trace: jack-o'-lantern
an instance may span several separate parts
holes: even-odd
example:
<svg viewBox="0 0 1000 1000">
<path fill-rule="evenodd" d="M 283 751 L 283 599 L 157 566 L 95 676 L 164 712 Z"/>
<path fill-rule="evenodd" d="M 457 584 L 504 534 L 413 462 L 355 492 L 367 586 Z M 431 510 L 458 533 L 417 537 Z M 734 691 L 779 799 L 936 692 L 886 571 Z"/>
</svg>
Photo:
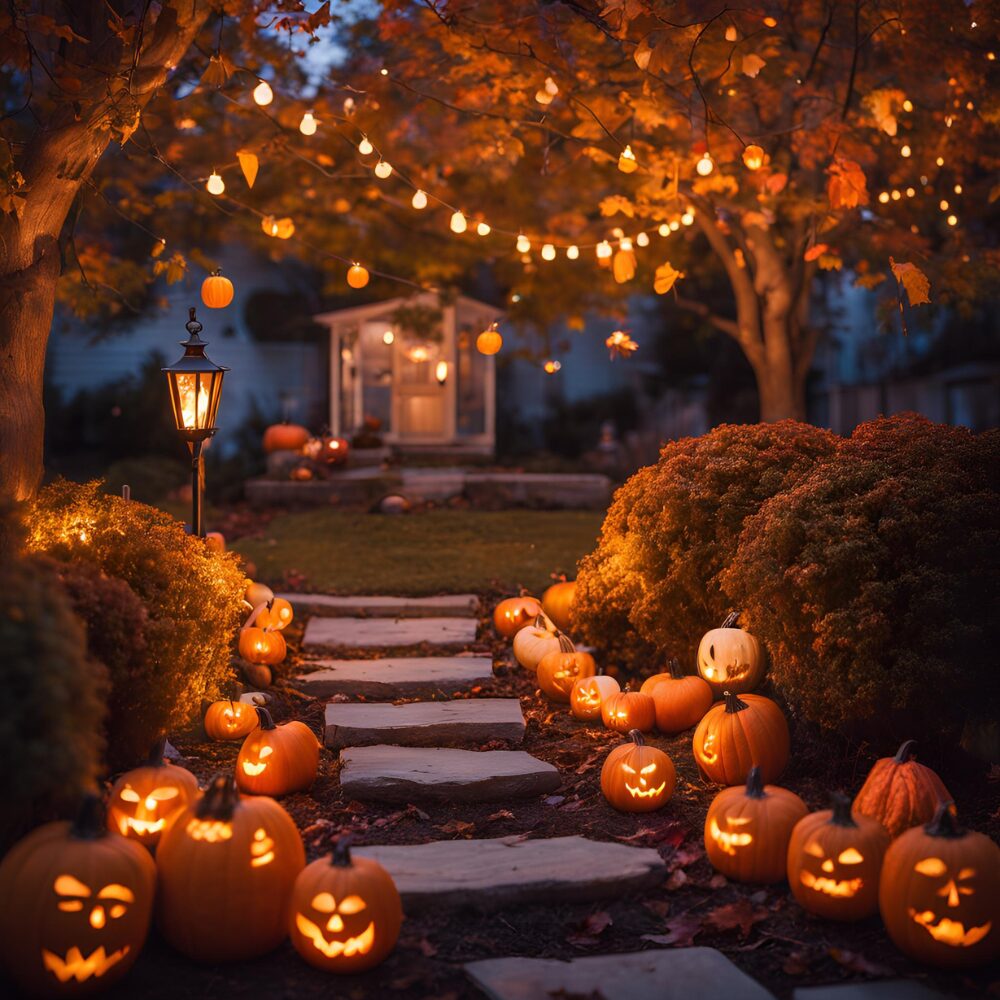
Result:
<svg viewBox="0 0 1000 1000">
<path fill-rule="evenodd" d="M 349 838 L 340 837 L 335 845 L 332 856 L 315 861 L 302 870 L 296 881 L 290 909 L 289 932 L 291 943 L 302 958 L 312 965 L 325 971 L 341 973 L 358 973 L 374 967 L 383 961 L 396 944 L 403 918 L 401 899 L 393 881 L 386 870 L 374 860 L 350 855 Z"/>
<path fill-rule="evenodd" d="M 261 707 L 256 707 L 260 725 L 247 736 L 238 754 L 235 767 L 236 783 L 242 792 L 260 795 L 281 795 L 307 789 L 317 777 L 320 744 L 310 728 L 300 721 L 292 721 L 276 726 L 269 711 Z"/>
<path fill-rule="evenodd" d="M 879 887 L 879 906 L 888 934 L 899 949 L 914 960 L 947 968 L 965 968 L 987 964 L 1000 957 L 1000 849 L 988 836 L 961 828 L 949 805 L 942 803 L 929 825 L 908 829 L 891 844 L 884 860 Z"/>
<path fill-rule="evenodd" d="M 537 670 L 537 680 L 542 691 L 552 700 L 560 702 L 569 702 L 572 688 L 577 679 L 594 676 L 596 672 L 596 665 L 592 655 L 585 652 L 578 652 L 569 637 L 559 633 L 559 651 L 546 653 L 540 660 Z"/>
<path fill-rule="evenodd" d="M 707 779 L 721 785 L 735 785 L 745 782 L 752 765 L 759 764 L 764 782 L 775 782 L 787 764 L 790 751 L 790 737 L 787 722 L 778 706 L 766 697 L 750 694 L 740 697 L 727 690 L 724 701 L 711 707 L 696 728 L 693 738 L 693 754 L 700 771 Z"/>
<path fill-rule="evenodd" d="M 321 439 L 318 459 L 328 465 L 334 466 L 346 464 L 349 453 L 349 444 L 346 439 L 328 434 L 324 434 Z"/>
<path fill-rule="evenodd" d="M 719 792 L 710 805 L 705 819 L 704 842 L 708 859 L 717 870 L 734 881 L 753 883 L 772 883 L 782 881 L 786 876 L 788 846 L 793 828 L 808 812 L 807 806 L 795 793 L 777 786 L 764 784 L 758 766 L 750 769 L 745 787 L 735 786 Z"/>
<path fill-rule="evenodd" d="M 787 860 L 787 876 L 792 893 L 801 906 L 810 913 L 830 919 L 848 921 L 864 919 L 877 911 L 879 876 L 884 856 L 890 842 L 889 835 L 879 822 L 863 816 L 852 816 L 849 797 L 835 793 L 831 798 L 832 808 L 807 815 L 796 824 L 789 841 Z"/>
<path fill-rule="evenodd" d="M 292 605 L 285 599 L 276 597 L 267 602 L 266 606 L 259 611 L 254 624 L 261 628 L 280 631 L 289 625 L 294 617 Z"/>
<path fill-rule="evenodd" d="M 646 681 L 641 690 L 653 697 L 657 729 L 666 733 L 677 733 L 696 725 L 711 707 L 713 699 L 711 688 L 700 676 L 684 674 L 677 659 L 671 659 L 670 672 L 665 675 L 653 675 L 659 679 L 648 690 Z"/>
<path fill-rule="evenodd" d="M 544 612 L 560 630 L 568 630 L 571 625 L 570 616 L 572 605 L 575 597 L 576 581 L 562 581 L 552 585 L 542 594 L 542 608 Z"/>
<path fill-rule="evenodd" d="M 248 581 L 246 589 L 244 593 L 244 601 L 252 608 L 256 608 L 263 604 L 265 604 L 275 598 L 273 591 L 263 583 Z"/>
<path fill-rule="evenodd" d="M 122 978 L 137 959 L 147 936 L 151 918 L 156 880 L 155 864 L 146 848 L 106 829 L 103 808 L 96 794 L 86 799 L 75 822 L 54 822 L 39 827 L 14 846 L 0 864 L 0 957 L 9 973 L 28 995 L 44 997 L 86 997 L 104 990 Z"/>
<path fill-rule="evenodd" d="M 264 451 L 268 453 L 276 451 L 300 451 L 310 438 L 310 434 L 307 428 L 285 422 L 269 426 L 265 431 L 263 439 Z"/>
<path fill-rule="evenodd" d="M 600 719 L 604 699 L 621 692 L 620 685 L 615 678 L 603 675 L 578 679 L 574 682 L 570 696 L 570 708 L 574 717 L 584 721 Z"/>
<path fill-rule="evenodd" d="M 512 647 L 515 659 L 527 669 L 535 671 L 543 656 L 547 653 L 559 651 L 559 633 L 545 615 L 539 615 L 532 624 L 519 630 L 514 637 Z"/>
<path fill-rule="evenodd" d="M 934 817 L 938 804 L 943 801 L 950 801 L 952 797 L 937 774 L 930 768 L 917 762 L 914 750 L 916 741 L 908 740 L 902 744 L 894 757 L 882 758 L 875 763 L 854 801 L 853 812 L 879 820 L 894 838 L 910 827 L 928 823 Z"/>
<path fill-rule="evenodd" d="M 604 698 L 601 711 L 602 722 L 606 728 L 618 732 L 627 733 L 634 729 L 644 732 L 650 732 L 655 726 L 655 710 L 652 698 L 639 692 L 625 690 Z"/>
<path fill-rule="evenodd" d="M 258 719 L 254 705 L 241 701 L 223 701 L 213 702 L 207 709 L 204 720 L 204 726 L 207 737 L 216 740 L 241 740 L 257 727 Z"/>
<path fill-rule="evenodd" d="M 279 630 L 251 626 L 240 629 L 238 648 L 241 657 L 251 664 L 260 664 L 271 666 L 279 664 L 284 660 L 287 650 L 285 641 Z"/>
<path fill-rule="evenodd" d="M 191 772 L 164 760 L 165 739 L 161 738 L 155 743 L 145 764 L 123 774 L 112 786 L 107 813 L 108 829 L 153 848 L 169 824 L 199 793 L 197 780 Z"/>
<path fill-rule="evenodd" d="M 737 695 L 754 690 L 763 679 L 765 668 L 764 653 L 757 638 L 737 626 L 738 612 L 731 612 L 720 627 L 707 632 L 699 644 L 697 660 L 699 673 L 711 686 L 715 697 L 719 697 L 727 690 Z"/>
<path fill-rule="evenodd" d="M 616 748 L 609 753 L 602 768 L 600 782 L 601 790 L 608 803 L 620 811 L 631 812 L 647 812 L 661 808 L 670 800 L 676 783 L 676 770 L 668 755 L 663 751 L 645 744 L 641 731 L 634 729 L 629 732 L 630 742 Z"/>
<path fill-rule="evenodd" d="M 165 938 L 175 949 L 200 962 L 238 961 L 255 957 L 276 948 L 286 936 L 288 908 L 294 882 L 306 862 L 303 844 L 294 821 L 278 803 L 268 797 L 240 798 L 231 776 L 217 778 L 198 802 L 188 807 L 164 834 L 157 852 L 158 885 L 157 894 L 158 923 Z"/>
<path fill-rule="evenodd" d="M 542 608 L 540 603 L 536 598 L 528 596 L 522 596 L 505 599 L 499 602 L 494 610 L 493 617 L 494 626 L 499 634 L 506 638 L 512 638 L 520 629 L 532 624 L 537 617 L 542 614 Z"/>
</svg>

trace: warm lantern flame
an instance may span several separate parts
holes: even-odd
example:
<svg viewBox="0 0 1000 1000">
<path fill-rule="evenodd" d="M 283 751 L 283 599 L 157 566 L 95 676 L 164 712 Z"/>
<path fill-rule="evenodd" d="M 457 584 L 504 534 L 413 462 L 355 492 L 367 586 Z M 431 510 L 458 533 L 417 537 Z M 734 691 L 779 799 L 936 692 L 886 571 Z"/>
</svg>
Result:
<svg viewBox="0 0 1000 1000">
<path fill-rule="evenodd" d="M 199 376 L 194 374 L 179 374 L 176 379 L 177 389 L 180 401 L 183 427 L 189 430 L 206 428 L 207 424 L 210 378 L 202 375 L 203 380 L 199 386 L 198 381 Z"/>
</svg>

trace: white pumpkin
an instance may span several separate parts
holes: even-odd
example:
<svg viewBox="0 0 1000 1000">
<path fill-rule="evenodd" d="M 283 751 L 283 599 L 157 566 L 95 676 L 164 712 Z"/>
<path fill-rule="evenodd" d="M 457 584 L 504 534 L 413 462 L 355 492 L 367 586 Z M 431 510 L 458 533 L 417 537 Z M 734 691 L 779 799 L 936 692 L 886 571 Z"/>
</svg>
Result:
<svg viewBox="0 0 1000 1000">
<path fill-rule="evenodd" d="M 560 648 L 559 638 L 560 634 L 550 620 L 541 614 L 535 620 L 534 624 L 520 629 L 513 638 L 513 652 L 516 660 L 527 669 L 536 670 L 543 656 L 550 652 L 558 652 Z"/>
<path fill-rule="evenodd" d="M 737 612 L 728 615 L 722 627 L 708 631 L 700 642 L 698 653 L 698 670 L 701 677 L 709 683 L 716 698 L 720 698 L 727 691 L 737 694 L 751 692 L 759 685 L 763 678 L 765 670 L 764 652 L 758 640 L 751 634 L 736 626 Z"/>
</svg>

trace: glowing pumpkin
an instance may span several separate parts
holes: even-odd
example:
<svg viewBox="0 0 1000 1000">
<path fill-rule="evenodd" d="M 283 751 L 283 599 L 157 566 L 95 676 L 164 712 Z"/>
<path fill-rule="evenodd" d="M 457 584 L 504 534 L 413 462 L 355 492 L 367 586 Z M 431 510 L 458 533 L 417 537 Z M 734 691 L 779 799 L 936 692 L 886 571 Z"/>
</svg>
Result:
<svg viewBox="0 0 1000 1000">
<path fill-rule="evenodd" d="M 588 653 L 576 651 L 573 643 L 566 635 L 559 633 L 559 650 L 545 654 L 539 662 L 537 670 L 538 683 L 543 692 L 554 701 L 569 702 L 573 685 L 577 679 L 596 675 L 596 666 L 593 656 Z"/>
<path fill-rule="evenodd" d="M 704 825 L 704 840 L 707 856 L 712 865 L 729 879 L 749 883 L 772 883 L 782 881 L 786 876 L 788 846 L 793 828 L 808 812 L 807 806 L 796 794 L 778 786 L 763 784 L 759 767 L 751 767 L 745 787 L 737 786 L 725 789 L 716 795 L 709 807 Z"/>
<path fill-rule="evenodd" d="M 544 615 L 539 615 L 533 624 L 519 630 L 514 637 L 512 646 L 515 659 L 527 669 L 535 671 L 544 654 L 559 651 L 559 634 Z"/>
<path fill-rule="evenodd" d="M 1000 957 L 1000 848 L 987 836 L 961 828 L 948 805 L 941 804 L 931 824 L 907 830 L 893 842 L 886 853 L 879 884 L 879 907 L 888 935 L 900 950 L 914 960 L 946 968 L 966 968 L 988 964 Z"/>
<path fill-rule="evenodd" d="M 232 302 L 234 295 L 234 287 L 231 281 L 217 270 L 212 272 L 210 276 L 204 279 L 201 288 L 201 295 L 204 305 L 210 308 L 224 308 Z"/>
<path fill-rule="evenodd" d="M 511 638 L 521 629 L 533 623 L 535 619 L 542 614 L 542 608 L 540 603 L 536 598 L 528 596 L 522 596 L 501 600 L 494 609 L 493 618 L 494 626 L 499 634 L 506 638 Z"/>
<path fill-rule="evenodd" d="M 862 816 L 852 817 L 850 801 L 845 795 L 832 795 L 832 808 L 807 815 L 796 824 L 789 841 L 787 860 L 787 876 L 792 893 L 801 906 L 810 913 L 829 919 L 848 921 L 864 919 L 877 911 L 879 876 L 883 859 L 890 842 L 889 835 L 877 821 Z"/>
<path fill-rule="evenodd" d="M 268 709 L 256 707 L 260 725 L 247 736 L 237 756 L 235 771 L 237 784 L 241 791 L 258 795 L 282 795 L 306 789 L 314 782 L 318 771 L 319 742 L 310 728 L 298 720 L 276 725 Z"/>
<path fill-rule="evenodd" d="M 263 441 L 264 451 L 268 453 L 279 451 L 300 451 L 310 438 L 309 432 L 305 427 L 287 423 L 272 425 L 265 430 Z"/>
<path fill-rule="evenodd" d="M 306 962 L 325 971 L 340 973 L 358 973 L 374 967 L 383 961 L 396 944 L 403 919 L 401 899 L 393 881 L 384 868 L 372 859 L 351 856 L 348 839 L 342 837 L 337 841 L 332 855 L 313 862 L 302 870 L 295 882 L 290 910 L 289 933 L 292 945 Z"/>
<path fill-rule="evenodd" d="M 754 690 L 763 678 L 765 670 L 764 653 L 757 639 L 749 633 L 735 626 L 739 614 L 733 611 L 718 629 L 709 630 L 699 644 L 697 660 L 699 673 L 712 688 L 715 697 L 719 697 L 727 690 L 737 695 Z"/>
<path fill-rule="evenodd" d="M 206 734 L 210 739 L 226 741 L 241 740 L 257 727 L 258 721 L 255 707 L 247 702 L 222 700 L 212 703 L 207 709 L 204 719 L 204 727 Z"/>
<path fill-rule="evenodd" d="M 542 594 L 542 608 L 544 612 L 560 630 L 567 630 L 571 627 L 570 615 L 575 595 L 576 581 L 563 581 L 552 585 Z"/>
<path fill-rule="evenodd" d="M 287 650 L 285 641 L 280 631 L 269 628 L 253 627 L 243 627 L 239 634 L 238 648 L 240 656 L 249 663 L 271 666 L 279 664 L 284 660 Z"/>
<path fill-rule="evenodd" d="M 647 745 L 639 729 L 633 729 L 629 734 L 630 742 L 616 748 L 609 753 L 602 768 L 600 782 L 601 790 L 608 803 L 620 811 L 631 812 L 645 812 L 659 809 L 669 801 L 676 784 L 676 770 L 668 755 L 659 749 Z"/>
<path fill-rule="evenodd" d="M 0 958 L 14 980 L 28 995 L 46 997 L 85 997 L 103 991 L 124 977 L 137 958 L 147 937 L 151 918 L 157 873 L 150 853 L 139 844 L 107 830 L 99 797 L 87 797 L 75 822 L 53 822 L 35 829 L 8 852 L 0 864 Z"/>
<path fill-rule="evenodd" d="M 619 732 L 627 733 L 634 729 L 644 732 L 650 732 L 655 726 L 655 710 L 652 698 L 639 692 L 626 691 L 606 696 L 602 703 L 601 714 L 604 727 Z"/>
<path fill-rule="evenodd" d="M 710 686 L 699 676 L 684 674 L 677 659 L 671 659 L 670 664 L 670 673 L 654 675 L 650 680 L 656 682 L 647 690 L 648 681 L 642 687 L 642 692 L 650 694 L 654 703 L 657 729 L 665 733 L 677 733 L 696 725 L 711 707 L 713 699 Z"/>
<path fill-rule="evenodd" d="M 346 464 L 349 456 L 349 442 L 344 438 L 326 434 L 321 438 L 318 459 L 328 465 L 334 466 Z"/>
<path fill-rule="evenodd" d="M 614 677 L 602 675 L 579 679 L 574 682 L 570 695 L 570 708 L 574 717 L 584 721 L 589 721 L 601 718 L 603 700 L 620 692 L 620 685 Z"/>
<path fill-rule="evenodd" d="M 693 736 L 693 753 L 699 769 L 708 780 L 724 785 L 735 785 L 745 781 L 752 765 L 759 764 L 764 782 L 775 782 L 787 764 L 790 750 L 790 736 L 787 723 L 781 711 L 773 701 L 762 696 L 749 694 L 742 697 L 726 692 L 725 701 L 715 705 L 707 712 L 698 725 Z"/>
<path fill-rule="evenodd" d="M 497 354 L 500 350 L 503 343 L 502 336 L 497 329 L 495 322 L 489 328 L 478 335 L 476 341 L 477 350 L 482 354 L 488 356 Z"/>
<path fill-rule="evenodd" d="M 356 289 L 360 289 L 366 286 L 369 281 L 369 272 L 362 266 L 358 264 L 354 264 L 348 269 L 347 276 L 347 282 L 349 286 Z"/>
<path fill-rule="evenodd" d="M 293 608 L 288 600 L 281 598 L 272 598 L 258 614 L 255 623 L 259 628 L 279 631 L 284 629 L 294 618 Z"/>
</svg>

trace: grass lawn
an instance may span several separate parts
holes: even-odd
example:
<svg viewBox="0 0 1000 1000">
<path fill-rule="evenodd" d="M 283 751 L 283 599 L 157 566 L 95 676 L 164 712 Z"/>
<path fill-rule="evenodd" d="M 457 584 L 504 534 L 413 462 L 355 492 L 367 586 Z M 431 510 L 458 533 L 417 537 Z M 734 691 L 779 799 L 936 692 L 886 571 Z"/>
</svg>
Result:
<svg viewBox="0 0 1000 1000">
<path fill-rule="evenodd" d="M 489 585 L 502 592 L 515 592 L 520 586 L 537 593 L 551 582 L 550 574 L 559 571 L 574 576 L 577 560 L 594 548 L 604 513 L 589 511 L 511 511 L 436 510 L 401 516 L 390 516 L 324 509 L 280 516 L 270 523 L 263 538 L 242 538 L 231 546 L 253 562 L 261 579 L 278 582 L 287 571 L 297 571 L 308 580 L 302 589 L 340 594 L 379 593 L 412 596 L 451 592 L 479 592 Z"/>
</svg>

